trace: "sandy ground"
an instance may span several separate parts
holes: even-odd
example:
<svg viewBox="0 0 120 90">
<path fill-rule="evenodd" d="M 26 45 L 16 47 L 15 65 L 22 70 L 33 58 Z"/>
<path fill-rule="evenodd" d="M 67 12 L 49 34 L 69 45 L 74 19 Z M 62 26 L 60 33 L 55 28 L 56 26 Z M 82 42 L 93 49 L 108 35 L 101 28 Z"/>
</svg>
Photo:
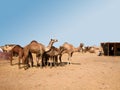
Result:
<svg viewBox="0 0 120 90">
<path fill-rule="evenodd" d="M 69 65 L 64 64 L 63 66 L 59 66 L 51 68 L 49 67 L 41 69 L 41 68 L 34 67 L 27 70 L 22 69 L 18 69 L 18 66 L 16 65 L 10 66 L 9 61 L 5 60 L 0 60 L 0 90 L 120 90 L 120 57 L 118 56 L 114 57 L 110 56 L 111 57 L 105 56 L 97 56 L 97 54 L 93 54 L 87 53 L 84 54 L 80 53 L 74 53 L 73 57 L 72 58 L 72 63 L 73 64 Z M 64 61 L 62 62 L 67 62 L 67 54 L 64 54 L 62 60 Z M 16 61 L 15 59 L 13 63 L 15 63 L 17 62 L 17 58 Z"/>
</svg>

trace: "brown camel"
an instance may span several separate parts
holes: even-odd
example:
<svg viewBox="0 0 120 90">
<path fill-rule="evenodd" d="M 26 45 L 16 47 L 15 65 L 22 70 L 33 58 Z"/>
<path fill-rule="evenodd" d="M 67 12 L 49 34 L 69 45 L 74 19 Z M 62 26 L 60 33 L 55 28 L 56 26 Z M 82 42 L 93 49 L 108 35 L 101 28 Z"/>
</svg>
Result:
<svg viewBox="0 0 120 90">
<path fill-rule="evenodd" d="M 17 54 L 18 56 L 18 64 L 20 64 L 20 60 L 22 59 L 23 55 L 23 47 L 19 46 L 21 45 L 17 45 L 13 48 L 12 49 L 11 51 L 10 51 L 12 55 L 12 57 Z M 12 65 L 12 60 L 11 58 L 10 64 Z"/>
<path fill-rule="evenodd" d="M 83 54 L 84 50 L 85 52 L 84 47 L 84 43 L 80 43 L 80 46 L 78 46 L 82 49 L 80 50 Z"/>
<path fill-rule="evenodd" d="M 60 47 L 64 47 L 65 50 L 62 52 L 62 54 L 61 53 L 59 58 L 61 61 L 61 58 L 64 53 L 67 53 L 68 55 L 68 61 L 70 62 L 68 62 L 70 65 L 71 58 L 74 52 L 79 52 L 81 49 L 81 43 L 80 46 L 77 48 L 76 49 L 73 45 L 66 42 Z"/>
<path fill-rule="evenodd" d="M 87 52 L 91 53 L 95 53 L 95 50 L 96 48 L 92 46 L 88 46 L 86 47 L 85 47 L 84 51 Z M 97 50 L 98 50 L 98 49 L 97 48 Z"/>
<path fill-rule="evenodd" d="M 14 46 L 10 52 L 11 52 L 12 58 L 14 55 L 15 54 L 19 55 L 18 56 L 18 66 L 20 69 L 20 63 L 22 60 L 24 54 L 23 49 L 24 48 L 19 45 L 15 45 L 17 46 Z M 29 55 L 27 58 L 28 59 L 31 61 L 31 65 L 33 66 L 33 61 L 32 54 L 30 52 Z M 10 63 L 12 66 L 12 61 L 13 59 L 11 58 Z M 27 64 L 28 64 L 28 62 L 24 63 Z M 29 64 L 28 66 L 30 66 Z"/>
<path fill-rule="evenodd" d="M 43 62 L 43 58 L 42 57 L 44 53 L 50 50 L 52 45 L 54 45 L 52 44 L 56 42 L 59 41 L 55 39 L 51 39 L 47 47 L 46 48 L 43 44 L 36 42 L 38 41 L 33 40 L 31 43 L 26 46 L 25 46 L 24 50 L 24 54 L 23 61 L 25 62 L 26 57 L 28 56 L 29 52 L 34 53 L 35 53 L 37 58 L 36 57 L 37 65 L 38 67 L 39 65 L 39 60 L 41 57 L 42 61 L 41 59 L 42 63 L 40 63 L 42 67 L 44 63 Z"/>
<path fill-rule="evenodd" d="M 58 56 L 64 51 L 64 48 L 63 47 L 57 48 L 53 46 L 51 47 L 51 49 L 48 51 L 44 53 L 44 55 L 43 56 L 46 62 L 50 61 L 51 63 L 50 63 L 50 66 L 52 66 L 52 62 L 53 62 L 54 66 L 58 63 Z M 61 63 L 61 60 L 60 60 L 60 63 Z M 46 63 L 48 65 L 48 63 Z M 53 61 L 51 62 L 51 61 Z"/>
</svg>

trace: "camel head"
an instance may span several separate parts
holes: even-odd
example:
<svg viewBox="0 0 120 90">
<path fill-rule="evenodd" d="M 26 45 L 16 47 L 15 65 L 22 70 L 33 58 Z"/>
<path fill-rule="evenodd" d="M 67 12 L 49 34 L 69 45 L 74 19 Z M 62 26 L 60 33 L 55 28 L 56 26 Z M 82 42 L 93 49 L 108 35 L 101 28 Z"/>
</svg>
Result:
<svg viewBox="0 0 120 90">
<path fill-rule="evenodd" d="M 84 45 L 84 43 L 80 43 L 80 44 L 81 49 Z"/>
<path fill-rule="evenodd" d="M 51 41 L 52 43 L 57 42 L 59 41 L 56 39 L 51 39 Z"/>
<path fill-rule="evenodd" d="M 58 42 L 58 40 L 56 39 L 51 39 L 48 45 L 45 49 L 45 51 L 49 51 L 53 45 L 53 43 Z"/>
</svg>

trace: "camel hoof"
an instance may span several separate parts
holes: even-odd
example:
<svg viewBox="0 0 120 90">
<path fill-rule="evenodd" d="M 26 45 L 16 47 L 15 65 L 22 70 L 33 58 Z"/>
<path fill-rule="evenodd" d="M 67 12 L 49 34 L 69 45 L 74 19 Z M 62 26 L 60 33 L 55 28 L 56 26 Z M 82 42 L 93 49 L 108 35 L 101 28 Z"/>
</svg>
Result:
<svg viewBox="0 0 120 90">
<path fill-rule="evenodd" d="M 30 67 L 30 64 L 28 64 L 27 67 Z"/>
<path fill-rule="evenodd" d="M 31 66 L 32 67 L 35 65 L 32 63 Z"/>
<path fill-rule="evenodd" d="M 37 67 L 41 66 L 39 65 L 41 64 L 37 64 Z"/>
<path fill-rule="evenodd" d="M 67 64 L 70 65 L 72 63 L 68 62 Z"/>
<path fill-rule="evenodd" d="M 24 70 L 27 70 L 28 68 L 29 67 L 24 67 Z"/>
<path fill-rule="evenodd" d="M 31 67 L 34 67 L 34 65 L 31 65 Z"/>
</svg>

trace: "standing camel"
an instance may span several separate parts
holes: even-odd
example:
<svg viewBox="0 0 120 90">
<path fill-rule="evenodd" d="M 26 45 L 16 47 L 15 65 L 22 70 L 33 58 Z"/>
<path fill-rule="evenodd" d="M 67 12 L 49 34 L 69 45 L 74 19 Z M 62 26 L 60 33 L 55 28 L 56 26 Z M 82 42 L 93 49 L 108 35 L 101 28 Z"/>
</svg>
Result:
<svg viewBox="0 0 120 90">
<path fill-rule="evenodd" d="M 50 66 L 52 66 L 52 62 L 53 62 L 54 66 L 56 65 L 57 62 L 58 62 L 58 56 L 63 52 L 64 49 L 63 47 L 57 48 L 56 47 L 52 46 L 50 50 L 44 53 L 43 58 L 45 59 L 46 62 L 50 61 L 51 63 L 50 63 Z M 60 63 L 61 63 L 61 60 L 60 60 Z M 48 63 L 46 63 L 47 65 Z M 51 62 L 51 61 L 53 61 Z"/>
<path fill-rule="evenodd" d="M 19 55 L 18 56 L 18 66 L 20 69 L 20 63 L 22 60 L 24 54 L 23 49 L 24 48 L 19 45 L 15 45 L 17 46 L 14 46 L 10 52 L 11 52 L 12 58 L 14 55 L 15 54 Z M 28 56 L 26 59 L 29 59 L 31 62 L 32 67 L 33 65 L 33 61 L 32 54 L 30 52 Z M 10 63 L 12 66 L 12 61 L 13 59 L 11 58 Z M 28 64 L 28 62 L 24 63 L 27 64 Z M 28 66 L 30 66 L 29 64 Z"/>
<path fill-rule="evenodd" d="M 80 46 L 81 50 L 80 50 L 83 54 L 84 50 L 85 52 L 84 43 L 80 43 Z"/>
<path fill-rule="evenodd" d="M 23 47 L 19 46 L 21 45 L 17 45 L 13 48 L 12 48 L 11 52 L 10 50 L 12 57 L 15 55 L 13 54 L 17 54 L 18 56 L 18 66 L 20 63 L 21 58 L 22 60 L 23 52 Z M 10 62 L 11 66 L 12 64 L 12 60 L 14 59 L 12 58 Z"/>
<path fill-rule="evenodd" d="M 79 52 L 81 48 L 81 46 L 80 46 L 77 48 L 76 49 L 73 45 L 66 42 L 60 47 L 64 47 L 65 50 L 61 53 L 59 59 L 61 60 L 62 55 L 65 53 L 69 54 L 68 55 L 68 62 L 69 60 L 68 64 L 70 64 L 72 56 L 74 52 Z M 81 44 L 80 43 L 80 45 L 81 45 Z"/>
<path fill-rule="evenodd" d="M 24 47 L 24 54 L 23 61 L 25 62 L 26 57 L 29 55 L 29 51 L 31 53 L 35 53 L 36 55 L 37 66 L 39 66 L 39 60 L 40 56 L 42 60 L 40 61 L 42 61 L 41 65 L 42 63 L 41 67 L 44 63 L 43 62 L 43 57 L 42 57 L 44 53 L 50 50 L 53 44 L 54 43 L 58 41 L 59 40 L 53 39 L 51 39 L 47 47 L 46 48 L 43 44 L 39 43 L 36 41 L 35 40 L 31 41 L 31 43 Z"/>
</svg>

